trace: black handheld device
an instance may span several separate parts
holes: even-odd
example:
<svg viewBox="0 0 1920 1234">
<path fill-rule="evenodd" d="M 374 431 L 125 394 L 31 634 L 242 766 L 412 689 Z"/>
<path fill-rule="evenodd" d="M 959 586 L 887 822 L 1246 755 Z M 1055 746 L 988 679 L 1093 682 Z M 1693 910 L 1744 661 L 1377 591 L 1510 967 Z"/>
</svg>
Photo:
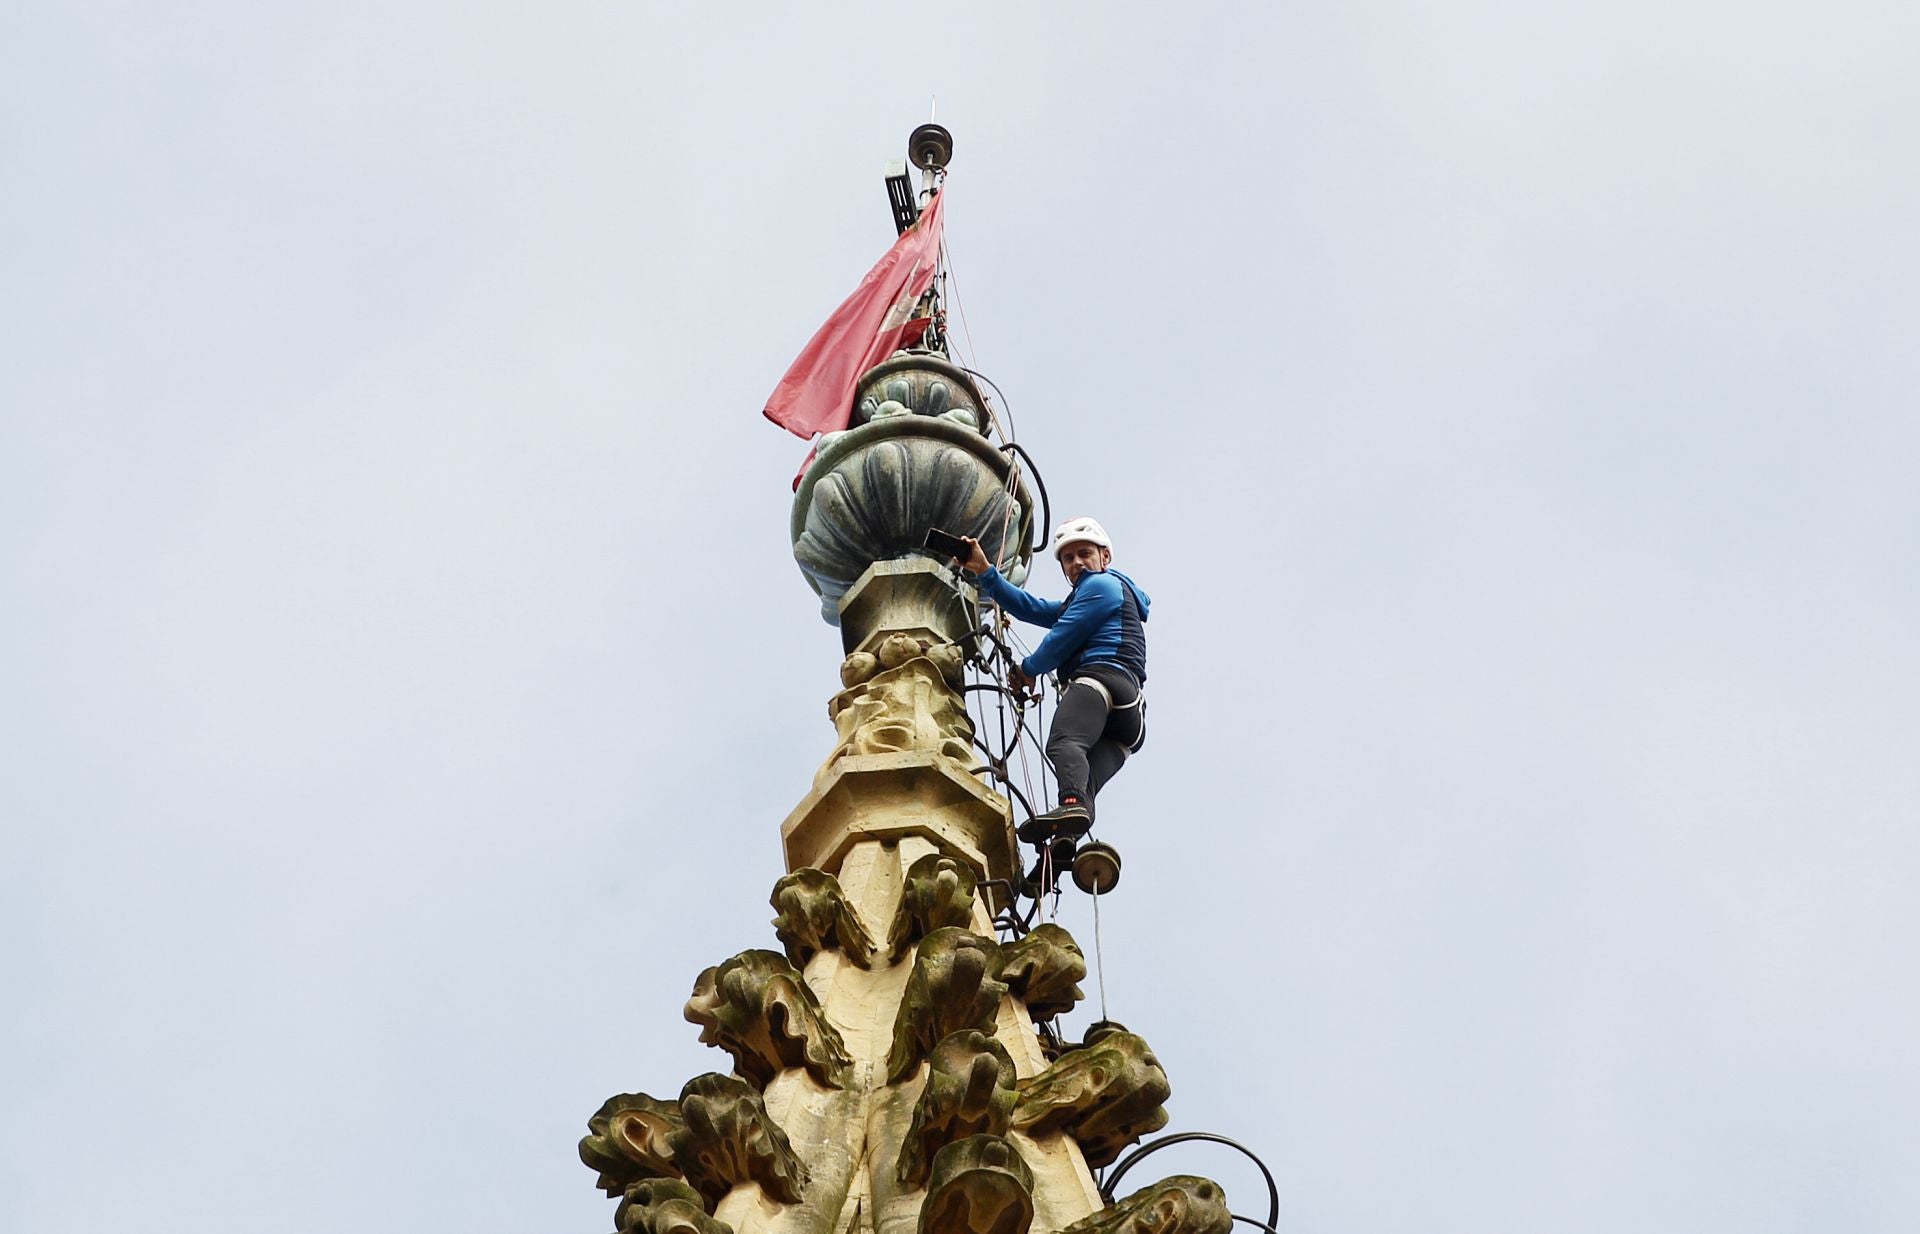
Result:
<svg viewBox="0 0 1920 1234">
<path fill-rule="evenodd" d="M 965 561 L 971 556 L 972 548 L 968 542 L 941 529 L 935 528 L 927 532 L 924 543 L 924 547 L 960 561 Z"/>
</svg>

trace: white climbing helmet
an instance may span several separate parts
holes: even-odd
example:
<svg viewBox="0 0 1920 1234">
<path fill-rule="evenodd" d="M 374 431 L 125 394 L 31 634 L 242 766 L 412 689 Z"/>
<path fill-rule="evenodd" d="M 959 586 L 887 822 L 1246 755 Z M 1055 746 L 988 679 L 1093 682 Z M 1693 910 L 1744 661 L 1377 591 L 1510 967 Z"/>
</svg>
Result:
<svg viewBox="0 0 1920 1234">
<path fill-rule="evenodd" d="M 1104 528 L 1094 519 L 1086 517 L 1077 517 L 1069 519 L 1060 525 L 1053 539 L 1053 553 L 1057 559 L 1066 547 L 1073 543 L 1088 542 L 1111 552 L 1112 542 Z"/>
</svg>

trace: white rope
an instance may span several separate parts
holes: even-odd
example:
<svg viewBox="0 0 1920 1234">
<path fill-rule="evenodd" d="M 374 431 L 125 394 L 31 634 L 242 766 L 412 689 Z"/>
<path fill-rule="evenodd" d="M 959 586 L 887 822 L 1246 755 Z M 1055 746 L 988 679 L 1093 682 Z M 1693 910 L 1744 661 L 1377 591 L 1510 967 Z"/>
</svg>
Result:
<svg viewBox="0 0 1920 1234">
<path fill-rule="evenodd" d="M 1096 962 L 1096 971 L 1098 982 L 1102 1020 L 1108 1020 L 1107 996 L 1104 978 L 1104 962 L 1101 935 L 1099 902 L 1101 898 L 1100 892 L 1096 889 L 1092 892 Z"/>
</svg>

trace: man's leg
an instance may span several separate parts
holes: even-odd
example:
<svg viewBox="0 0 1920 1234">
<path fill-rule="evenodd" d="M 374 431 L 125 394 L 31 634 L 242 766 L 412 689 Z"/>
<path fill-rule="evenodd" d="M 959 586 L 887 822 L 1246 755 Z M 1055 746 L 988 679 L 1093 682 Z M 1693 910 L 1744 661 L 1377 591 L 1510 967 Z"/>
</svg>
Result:
<svg viewBox="0 0 1920 1234">
<path fill-rule="evenodd" d="M 1126 746 L 1111 738 L 1105 738 L 1095 744 L 1088 753 L 1089 779 L 1089 795 L 1096 799 L 1104 786 L 1124 764 L 1129 753 Z"/>
<path fill-rule="evenodd" d="M 1137 685 L 1126 675 L 1114 672 L 1104 678 L 1114 699 L 1101 738 L 1089 751 L 1089 793 L 1096 799 L 1104 786 L 1118 771 L 1130 755 L 1143 747 L 1145 739 L 1145 709 Z"/>
<path fill-rule="evenodd" d="M 1108 699 L 1101 690 L 1085 682 L 1075 681 L 1064 693 L 1057 704 L 1045 753 L 1053 767 L 1061 798 L 1074 795 L 1084 801 L 1089 797 L 1089 751 L 1101 737 L 1106 726 L 1109 708 Z"/>
</svg>

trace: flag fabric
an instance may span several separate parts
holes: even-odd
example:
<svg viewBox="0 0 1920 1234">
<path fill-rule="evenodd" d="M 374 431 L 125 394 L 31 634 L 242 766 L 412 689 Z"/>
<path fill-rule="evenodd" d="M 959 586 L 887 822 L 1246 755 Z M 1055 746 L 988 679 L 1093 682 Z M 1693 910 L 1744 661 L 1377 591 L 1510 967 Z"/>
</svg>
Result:
<svg viewBox="0 0 1920 1234">
<path fill-rule="evenodd" d="M 767 418 L 803 439 L 848 427 L 857 380 L 869 369 L 926 330 L 926 319 L 913 316 L 916 304 L 931 285 L 937 268 L 945 189 L 935 193 L 924 213 L 894 244 L 813 336 L 777 385 L 763 411 Z"/>
</svg>

